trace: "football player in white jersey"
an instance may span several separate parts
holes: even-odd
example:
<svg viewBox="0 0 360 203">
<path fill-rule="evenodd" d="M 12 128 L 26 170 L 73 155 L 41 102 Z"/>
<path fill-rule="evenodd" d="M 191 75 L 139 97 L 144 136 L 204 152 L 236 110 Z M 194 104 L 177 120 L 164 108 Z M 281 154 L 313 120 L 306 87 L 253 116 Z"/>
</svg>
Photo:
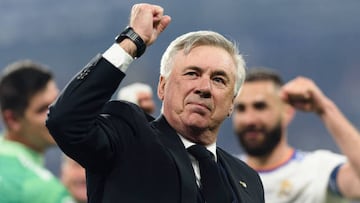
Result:
<svg viewBox="0 0 360 203">
<path fill-rule="evenodd" d="M 304 77 L 298 77 L 283 85 L 282 79 L 275 71 L 265 68 L 254 68 L 249 70 L 245 83 L 240 94 L 236 97 L 233 115 L 233 122 L 234 130 L 245 153 L 238 156 L 259 173 L 264 185 L 265 195 L 265 202 L 270 203 L 314 203 L 347 202 L 351 199 L 360 199 L 360 137 L 359 132 L 348 120 L 338 108 L 318 87 L 312 80 Z M 318 150 L 310 152 L 304 152 L 289 145 L 287 141 L 287 128 L 295 114 L 296 109 L 308 112 L 312 112 L 319 116 L 341 151 L 342 155 L 325 150 Z"/>
</svg>

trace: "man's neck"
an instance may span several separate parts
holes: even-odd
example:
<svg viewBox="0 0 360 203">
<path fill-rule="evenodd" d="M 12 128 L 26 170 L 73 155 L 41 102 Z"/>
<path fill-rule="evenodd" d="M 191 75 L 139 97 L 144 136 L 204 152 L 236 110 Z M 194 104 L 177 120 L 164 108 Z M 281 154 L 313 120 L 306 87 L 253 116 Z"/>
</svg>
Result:
<svg viewBox="0 0 360 203">
<path fill-rule="evenodd" d="M 294 152 L 294 148 L 284 144 L 283 146 L 279 146 L 276 148 L 269 154 L 265 156 L 253 156 L 247 155 L 245 162 L 246 160 L 246 162 L 249 166 L 257 171 L 262 171 L 274 169 L 280 166 L 290 160 Z"/>
<path fill-rule="evenodd" d="M 41 148 L 37 147 L 30 142 L 24 137 L 8 131 L 4 133 L 4 139 L 15 142 L 19 143 L 41 154 L 44 154 L 45 152 L 45 150 Z"/>
</svg>

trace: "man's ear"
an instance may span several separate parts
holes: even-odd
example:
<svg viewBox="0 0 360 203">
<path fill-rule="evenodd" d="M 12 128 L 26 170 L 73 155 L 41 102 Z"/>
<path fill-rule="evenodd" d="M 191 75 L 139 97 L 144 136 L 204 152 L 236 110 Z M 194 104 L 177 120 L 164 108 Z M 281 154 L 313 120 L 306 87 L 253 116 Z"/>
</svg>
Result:
<svg viewBox="0 0 360 203">
<path fill-rule="evenodd" d="M 286 128 L 292 121 L 296 114 L 296 112 L 295 108 L 293 108 L 290 104 L 286 103 L 284 105 L 284 112 L 283 110 L 284 114 L 283 116 L 284 118 L 284 124 Z"/>
<path fill-rule="evenodd" d="M 13 111 L 9 110 L 4 110 L 3 113 L 3 117 L 5 125 L 11 130 L 16 131 L 20 129 L 20 125 L 19 116 L 16 115 Z"/>
<path fill-rule="evenodd" d="M 231 105 L 228 113 L 228 117 L 230 117 L 233 111 L 234 107 L 234 103 L 236 96 L 234 96 L 232 100 L 232 104 Z"/>
<path fill-rule="evenodd" d="M 165 88 L 166 80 L 164 76 L 160 76 L 159 79 L 157 91 L 158 96 L 161 101 L 163 101 L 164 97 Z"/>
</svg>

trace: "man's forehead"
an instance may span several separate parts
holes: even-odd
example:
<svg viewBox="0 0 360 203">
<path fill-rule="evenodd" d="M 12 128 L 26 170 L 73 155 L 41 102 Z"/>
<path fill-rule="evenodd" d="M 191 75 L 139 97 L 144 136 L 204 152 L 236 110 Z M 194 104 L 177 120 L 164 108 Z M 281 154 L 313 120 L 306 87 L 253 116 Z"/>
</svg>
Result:
<svg viewBox="0 0 360 203">
<path fill-rule="evenodd" d="M 274 97 L 278 92 L 277 89 L 273 83 L 268 81 L 260 81 L 258 82 L 248 82 L 244 83 L 243 87 L 240 93 L 237 98 L 237 100 L 241 100 L 243 101 L 250 100 L 253 102 L 259 102 L 268 100 L 270 97 Z"/>
</svg>

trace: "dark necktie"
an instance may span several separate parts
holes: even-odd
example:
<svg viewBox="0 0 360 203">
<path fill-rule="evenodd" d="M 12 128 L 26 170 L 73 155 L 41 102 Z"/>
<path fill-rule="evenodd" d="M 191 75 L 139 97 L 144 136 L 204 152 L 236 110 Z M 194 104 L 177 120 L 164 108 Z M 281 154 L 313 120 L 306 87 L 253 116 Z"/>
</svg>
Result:
<svg viewBox="0 0 360 203">
<path fill-rule="evenodd" d="M 193 155 L 197 159 L 199 163 L 200 172 L 201 180 L 200 178 L 201 185 L 200 190 L 206 203 L 228 203 L 232 201 L 231 194 L 230 190 L 225 187 L 225 183 L 221 176 L 221 172 L 217 165 L 211 152 L 207 150 L 204 146 L 200 145 L 193 145 L 187 149 L 189 153 Z"/>
</svg>

